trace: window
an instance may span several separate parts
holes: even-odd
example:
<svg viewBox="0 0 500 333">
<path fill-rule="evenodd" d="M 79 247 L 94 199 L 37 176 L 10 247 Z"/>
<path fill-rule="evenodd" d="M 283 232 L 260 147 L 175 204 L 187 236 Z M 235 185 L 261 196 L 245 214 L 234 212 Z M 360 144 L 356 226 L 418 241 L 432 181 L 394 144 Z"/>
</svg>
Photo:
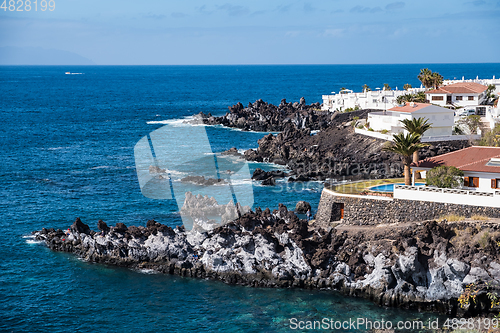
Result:
<svg viewBox="0 0 500 333">
<path fill-rule="evenodd" d="M 444 97 L 442 96 L 432 96 L 432 100 L 435 101 L 443 101 L 444 99 Z"/>
<path fill-rule="evenodd" d="M 474 96 L 468 96 L 468 99 L 469 101 L 474 100 Z"/>
<path fill-rule="evenodd" d="M 477 177 L 464 177 L 464 186 L 467 187 L 473 187 L 477 188 L 479 185 L 479 178 Z"/>
<path fill-rule="evenodd" d="M 460 101 L 463 100 L 463 96 L 456 96 L 456 100 L 458 101 L 459 99 Z"/>
<path fill-rule="evenodd" d="M 491 188 L 498 189 L 500 189 L 500 179 L 491 179 Z"/>
</svg>

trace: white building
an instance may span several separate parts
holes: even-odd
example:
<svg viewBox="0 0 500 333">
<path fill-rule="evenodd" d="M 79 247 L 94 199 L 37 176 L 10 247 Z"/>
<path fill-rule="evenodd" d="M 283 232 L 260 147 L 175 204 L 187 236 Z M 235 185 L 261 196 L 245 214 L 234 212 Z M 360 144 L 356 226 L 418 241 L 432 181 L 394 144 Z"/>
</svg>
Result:
<svg viewBox="0 0 500 333">
<path fill-rule="evenodd" d="M 397 105 L 397 97 L 408 94 L 414 94 L 420 91 L 424 91 L 424 88 L 413 88 L 408 90 L 386 90 L 366 91 L 359 93 L 355 93 L 351 90 L 344 90 L 336 94 L 332 91 L 332 95 L 323 95 L 322 97 L 323 101 L 322 110 L 327 111 L 344 111 L 349 108 L 355 109 L 357 107 L 361 109 L 380 109 L 384 110 L 388 108 L 391 108 Z"/>
<path fill-rule="evenodd" d="M 394 199 L 401 199 L 416 200 L 491 207 L 500 207 L 500 147 L 487 147 L 473 146 L 461 150 L 422 160 L 416 164 L 412 164 L 412 172 L 423 171 L 427 171 L 435 167 L 444 165 L 456 167 L 464 172 L 464 180 L 460 189 L 449 189 L 419 186 L 412 186 L 396 185 L 394 191 Z"/>
<path fill-rule="evenodd" d="M 454 121 L 454 111 L 446 108 L 424 103 L 406 103 L 406 106 L 399 106 L 391 108 L 386 112 L 382 111 L 369 113 L 367 121 L 370 127 L 375 131 L 387 130 L 392 135 L 403 131 L 401 120 L 408 119 L 425 118 L 433 125 L 429 130 L 425 132 L 425 136 L 451 136 L 453 131 Z"/>
<path fill-rule="evenodd" d="M 486 106 L 481 104 L 486 103 L 487 96 L 486 91 L 488 86 L 473 82 L 458 82 L 431 90 L 425 92 L 428 101 L 434 104 L 441 105 L 439 106 L 476 108 L 476 113 L 485 115 Z"/>
<path fill-rule="evenodd" d="M 461 80 L 445 80 L 443 81 L 443 85 L 445 86 L 457 83 L 464 83 L 471 82 L 480 84 L 486 86 L 490 85 L 494 85 L 496 87 L 496 91 L 500 93 L 500 79 L 496 79 L 494 75 L 492 79 L 479 79 L 479 77 L 476 77 L 476 79 L 465 79 L 463 76 Z"/>
<path fill-rule="evenodd" d="M 383 110 L 397 106 L 396 98 L 406 94 L 414 94 L 425 90 L 422 86 L 419 88 L 414 88 L 407 90 L 393 90 L 387 91 L 383 90 L 369 91 L 356 93 L 351 90 L 343 90 L 337 94 L 333 91 L 331 95 L 322 95 L 323 102 L 322 110 L 327 111 L 343 111 L 349 108 L 372 109 L 379 109 Z M 452 95 L 450 102 L 457 106 L 464 107 L 473 107 L 477 114 L 484 114 L 484 108 L 480 104 L 485 97 L 475 93 L 469 95 L 470 89 L 461 94 L 457 93 L 454 99 Z M 465 84 L 466 88 L 470 83 L 473 86 L 480 85 L 485 87 L 484 91 L 490 83 L 496 87 L 496 93 L 500 92 L 500 79 L 496 79 L 494 75 L 492 79 L 479 79 L 479 78 L 468 80 L 444 80 L 441 88 L 453 86 L 457 84 Z M 448 97 L 448 92 L 435 95 L 437 100 L 432 100 L 432 95 L 428 99 L 430 103 L 437 104 L 443 106 L 447 105 Z M 468 98 L 473 95 L 474 100 Z"/>
</svg>

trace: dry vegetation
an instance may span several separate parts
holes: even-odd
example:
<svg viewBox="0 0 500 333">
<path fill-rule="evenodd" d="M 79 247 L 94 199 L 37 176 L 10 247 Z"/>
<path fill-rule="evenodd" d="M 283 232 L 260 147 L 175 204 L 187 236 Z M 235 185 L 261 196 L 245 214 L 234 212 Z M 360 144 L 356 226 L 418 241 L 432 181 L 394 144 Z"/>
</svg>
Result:
<svg viewBox="0 0 500 333">
<path fill-rule="evenodd" d="M 466 217 L 461 215 L 453 214 L 448 214 L 440 217 L 438 220 L 440 222 L 446 221 L 451 222 L 456 222 L 465 221 Z"/>
</svg>

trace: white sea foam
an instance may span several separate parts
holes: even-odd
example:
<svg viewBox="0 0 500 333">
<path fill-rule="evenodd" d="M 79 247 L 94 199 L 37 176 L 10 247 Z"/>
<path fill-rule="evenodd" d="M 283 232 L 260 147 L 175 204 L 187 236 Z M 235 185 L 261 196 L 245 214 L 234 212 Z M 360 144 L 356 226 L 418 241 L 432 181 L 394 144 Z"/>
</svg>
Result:
<svg viewBox="0 0 500 333">
<path fill-rule="evenodd" d="M 40 240 L 31 239 L 28 239 L 27 238 L 26 243 L 31 245 L 34 244 L 39 244 L 44 242 Z"/>
<path fill-rule="evenodd" d="M 139 269 L 138 272 L 144 274 L 158 274 L 158 272 L 152 269 Z"/>
<path fill-rule="evenodd" d="M 69 149 L 69 147 L 53 147 L 51 148 L 47 148 L 47 150 L 52 151 L 65 149 Z"/>
<path fill-rule="evenodd" d="M 203 124 L 194 124 L 186 123 L 186 121 L 191 121 L 195 118 L 192 116 L 187 116 L 183 118 L 178 118 L 165 120 L 155 121 L 148 121 L 147 124 L 161 124 L 170 125 L 175 127 L 196 126 L 206 126 Z"/>
<path fill-rule="evenodd" d="M 110 166 L 99 166 L 91 168 L 92 170 L 101 169 L 108 169 L 112 167 Z"/>
<path fill-rule="evenodd" d="M 178 177 L 185 176 L 189 174 L 188 172 L 184 172 L 175 170 L 168 170 L 167 168 L 166 172 L 172 176 Z"/>
<path fill-rule="evenodd" d="M 250 179 L 235 180 L 231 179 L 231 185 L 236 186 L 240 185 L 244 185 L 253 184 L 253 181 Z"/>
<path fill-rule="evenodd" d="M 22 238 L 34 239 L 36 237 L 33 235 L 26 235 L 22 236 Z"/>
</svg>

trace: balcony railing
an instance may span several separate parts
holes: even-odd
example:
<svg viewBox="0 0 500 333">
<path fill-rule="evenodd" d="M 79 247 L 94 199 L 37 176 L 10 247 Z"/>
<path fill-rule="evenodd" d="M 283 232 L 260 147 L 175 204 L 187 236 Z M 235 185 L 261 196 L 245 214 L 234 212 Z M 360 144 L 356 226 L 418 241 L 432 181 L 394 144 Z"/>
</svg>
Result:
<svg viewBox="0 0 500 333">
<path fill-rule="evenodd" d="M 426 192 L 452 194 L 467 195 L 488 197 L 500 196 L 500 191 L 490 192 L 484 192 L 467 190 L 459 189 L 437 188 L 431 187 L 417 186 L 395 185 L 395 189 Z"/>
</svg>

